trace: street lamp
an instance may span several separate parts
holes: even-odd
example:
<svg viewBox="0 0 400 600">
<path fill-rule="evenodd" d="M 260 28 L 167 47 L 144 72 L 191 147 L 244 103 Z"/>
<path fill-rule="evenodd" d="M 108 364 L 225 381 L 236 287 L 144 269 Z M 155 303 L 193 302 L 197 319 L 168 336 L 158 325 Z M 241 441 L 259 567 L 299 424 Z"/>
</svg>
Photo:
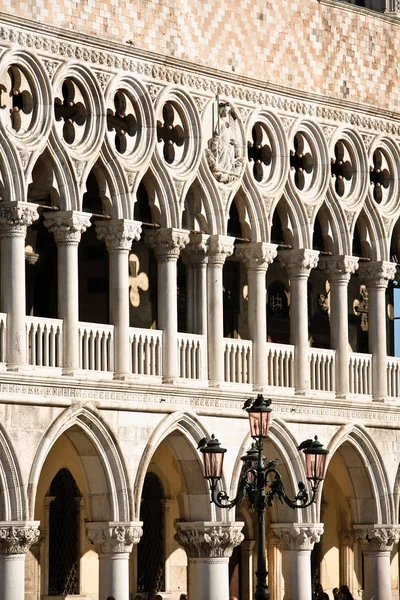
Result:
<svg viewBox="0 0 400 600">
<path fill-rule="evenodd" d="M 265 542 L 265 514 L 266 506 L 272 506 L 275 497 L 293 509 L 308 507 L 314 502 L 319 484 L 324 478 L 326 461 L 328 452 L 318 440 L 317 436 L 313 439 L 306 440 L 298 446 L 298 450 L 304 452 L 306 463 L 306 476 L 311 488 L 311 498 L 303 481 L 298 483 L 298 492 L 294 499 L 290 499 L 286 494 L 281 475 L 276 469 L 279 460 L 265 461 L 263 454 L 263 441 L 268 435 L 272 409 L 270 408 L 271 401 L 259 394 L 256 399 L 248 399 L 242 408 L 247 411 L 249 418 L 250 432 L 254 442 L 251 447 L 241 459 L 243 463 L 238 492 L 235 498 L 231 500 L 225 491 L 217 489 L 218 483 L 222 476 L 223 460 L 226 449 L 222 448 L 213 434 L 208 443 L 204 438 L 204 443 L 200 449 L 203 455 L 204 467 L 204 476 L 209 482 L 211 494 L 211 501 L 221 508 L 232 508 L 246 495 L 250 507 L 256 509 L 258 521 L 257 532 L 257 568 L 256 572 L 257 582 L 255 594 L 255 600 L 269 600 L 270 596 L 268 591 L 267 578 Z"/>
</svg>

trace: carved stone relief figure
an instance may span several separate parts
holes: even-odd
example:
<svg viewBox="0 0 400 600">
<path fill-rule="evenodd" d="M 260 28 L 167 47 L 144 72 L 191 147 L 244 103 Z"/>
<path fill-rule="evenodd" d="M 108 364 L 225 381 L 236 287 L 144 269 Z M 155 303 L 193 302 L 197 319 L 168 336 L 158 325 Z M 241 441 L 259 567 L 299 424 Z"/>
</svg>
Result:
<svg viewBox="0 0 400 600">
<path fill-rule="evenodd" d="M 208 147 L 206 150 L 207 161 L 211 171 L 218 182 L 223 183 L 231 183 L 241 176 L 244 165 L 244 157 L 240 155 L 240 149 L 239 134 L 236 115 L 233 112 L 229 103 L 223 102 L 218 104 L 218 115 L 217 124 L 214 130 L 212 138 L 208 142 Z"/>
</svg>

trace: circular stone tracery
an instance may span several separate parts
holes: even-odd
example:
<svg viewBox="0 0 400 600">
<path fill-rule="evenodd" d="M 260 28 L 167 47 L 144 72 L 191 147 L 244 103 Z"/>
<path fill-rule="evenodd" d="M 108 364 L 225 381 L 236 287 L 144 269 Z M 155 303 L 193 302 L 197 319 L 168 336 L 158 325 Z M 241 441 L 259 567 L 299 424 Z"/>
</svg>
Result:
<svg viewBox="0 0 400 600">
<path fill-rule="evenodd" d="M 162 119 L 157 121 L 157 137 L 158 143 L 165 161 L 170 165 L 177 165 L 182 159 L 184 154 L 186 137 L 185 130 L 185 124 L 178 108 L 175 103 L 169 101 L 164 104 L 162 111 Z"/>
<path fill-rule="evenodd" d="M 65 142 L 70 145 L 76 145 L 80 143 L 84 137 L 88 121 L 88 108 L 84 93 L 77 82 L 71 78 L 67 78 L 62 83 L 60 96 L 56 96 L 54 104 L 55 114 L 56 121 L 60 123 L 62 128 L 62 136 Z"/>
<path fill-rule="evenodd" d="M 136 135 L 138 131 L 138 125 L 137 110 L 134 100 L 123 90 L 120 89 L 115 92 L 113 102 L 114 105 L 112 109 L 107 109 L 107 129 L 112 135 L 115 148 L 120 154 L 131 154 L 134 150 L 137 143 Z"/>
</svg>

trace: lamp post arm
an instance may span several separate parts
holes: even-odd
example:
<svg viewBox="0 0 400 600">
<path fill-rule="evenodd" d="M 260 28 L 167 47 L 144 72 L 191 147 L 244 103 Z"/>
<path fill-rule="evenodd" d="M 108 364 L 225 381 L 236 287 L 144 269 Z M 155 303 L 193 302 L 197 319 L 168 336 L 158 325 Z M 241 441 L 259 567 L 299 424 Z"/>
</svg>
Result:
<svg viewBox="0 0 400 600">
<path fill-rule="evenodd" d="M 294 499 L 291 499 L 287 496 L 280 473 L 274 468 L 270 468 L 265 471 L 265 482 L 269 489 L 266 494 L 267 496 L 267 502 L 269 506 L 273 506 L 273 499 L 277 496 L 281 502 L 285 502 L 290 507 L 294 509 L 299 508 L 305 508 L 311 505 L 315 500 L 317 490 L 317 486 L 312 486 L 311 497 L 310 497 L 305 485 L 302 481 L 298 483 L 298 492 Z M 274 477 L 271 482 L 270 477 L 269 477 L 272 473 Z"/>
<path fill-rule="evenodd" d="M 224 490 L 218 490 L 217 485 L 220 479 L 221 478 L 209 478 L 211 497 L 211 503 L 213 503 L 220 508 L 230 509 L 237 505 L 240 500 L 242 499 L 246 488 L 248 484 L 245 478 L 241 476 L 240 480 L 237 494 L 235 498 L 230 501 L 229 496 Z"/>
</svg>

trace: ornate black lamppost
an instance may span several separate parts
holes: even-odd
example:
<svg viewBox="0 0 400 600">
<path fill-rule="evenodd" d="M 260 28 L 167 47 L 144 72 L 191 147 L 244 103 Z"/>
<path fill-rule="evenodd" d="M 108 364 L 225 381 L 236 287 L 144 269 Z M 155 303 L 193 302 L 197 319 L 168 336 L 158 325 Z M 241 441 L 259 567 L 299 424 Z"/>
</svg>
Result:
<svg viewBox="0 0 400 600">
<path fill-rule="evenodd" d="M 216 490 L 222 475 L 223 459 L 226 449 L 222 448 L 213 434 L 209 442 L 205 440 L 200 449 L 203 454 L 205 477 L 210 483 L 211 501 L 221 508 L 232 508 L 246 495 L 250 507 L 256 509 L 258 518 L 257 537 L 257 568 L 256 572 L 257 580 L 255 600 L 269 600 L 270 596 L 268 591 L 267 578 L 265 542 L 265 510 L 267 505 L 272 506 L 275 497 L 292 508 L 304 508 L 310 506 L 315 500 L 318 486 L 324 477 L 326 460 L 328 452 L 318 440 L 317 436 L 301 443 L 298 449 L 304 452 L 306 459 L 306 476 L 311 488 L 311 496 L 307 490 L 305 483 L 299 481 L 298 492 L 294 499 L 290 499 L 286 494 L 280 473 L 276 470 L 277 460 L 265 461 L 263 454 L 263 441 L 267 437 L 271 418 L 271 399 L 265 399 L 259 394 L 255 400 L 251 399 L 245 402 L 243 408 L 247 411 L 249 416 L 251 437 L 255 440 L 251 447 L 241 459 L 243 463 L 242 472 L 236 497 L 232 501 L 224 490 Z"/>
</svg>

